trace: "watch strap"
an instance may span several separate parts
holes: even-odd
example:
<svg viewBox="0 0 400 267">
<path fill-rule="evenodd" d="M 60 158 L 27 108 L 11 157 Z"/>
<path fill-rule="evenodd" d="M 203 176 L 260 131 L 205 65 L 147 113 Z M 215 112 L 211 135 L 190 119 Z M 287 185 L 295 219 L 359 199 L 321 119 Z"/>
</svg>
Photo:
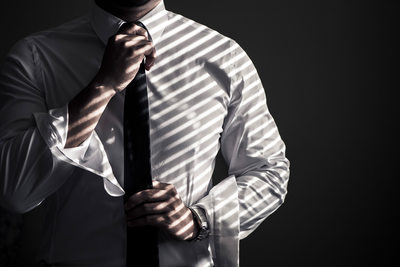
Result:
<svg viewBox="0 0 400 267">
<path fill-rule="evenodd" d="M 207 218 L 203 209 L 196 207 L 190 207 L 189 209 L 191 210 L 194 217 L 198 225 L 199 229 L 197 236 L 191 239 L 192 240 L 201 240 L 209 236 L 209 230 Z"/>
</svg>

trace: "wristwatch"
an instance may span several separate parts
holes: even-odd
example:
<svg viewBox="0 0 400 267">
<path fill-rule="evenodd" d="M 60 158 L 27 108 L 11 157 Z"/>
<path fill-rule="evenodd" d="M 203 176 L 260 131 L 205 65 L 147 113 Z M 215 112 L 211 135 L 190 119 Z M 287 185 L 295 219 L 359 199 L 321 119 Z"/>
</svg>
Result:
<svg viewBox="0 0 400 267">
<path fill-rule="evenodd" d="M 195 220 L 196 220 L 198 227 L 199 225 L 199 230 L 197 236 L 191 239 L 192 240 L 196 240 L 198 241 L 208 237 L 210 231 L 209 230 L 207 218 L 203 209 L 196 207 L 190 207 L 189 209 L 191 210 Z"/>
</svg>

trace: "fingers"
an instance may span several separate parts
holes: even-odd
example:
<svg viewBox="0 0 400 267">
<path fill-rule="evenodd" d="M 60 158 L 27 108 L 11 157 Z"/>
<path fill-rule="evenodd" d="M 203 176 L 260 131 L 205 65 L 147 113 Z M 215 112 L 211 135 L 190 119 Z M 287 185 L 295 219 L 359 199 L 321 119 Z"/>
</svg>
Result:
<svg viewBox="0 0 400 267">
<path fill-rule="evenodd" d="M 167 213 L 172 216 L 176 213 L 176 210 L 180 209 L 184 206 L 174 186 L 170 184 L 161 183 L 157 182 L 153 182 L 154 188 L 141 191 L 131 196 L 128 200 L 125 205 L 125 209 L 127 213 L 127 218 L 134 218 L 142 216 L 148 214 Z"/>
<path fill-rule="evenodd" d="M 156 202 L 144 203 L 131 209 L 127 211 L 126 216 L 127 221 L 137 218 L 154 214 L 169 214 L 174 208 L 174 206 L 173 199 L 168 199 L 162 202 Z"/>
<path fill-rule="evenodd" d="M 194 235 L 194 219 L 191 211 L 185 205 L 182 201 L 173 185 L 159 182 L 153 180 L 153 188 L 141 191 L 131 196 L 125 205 L 127 225 L 131 227 L 150 225 L 162 228 L 163 229 L 176 238 L 183 240 L 190 238 Z"/>
<path fill-rule="evenodd" d="M 153 202 L 159 202 L 164 201 L 168 199 L 168 195 L 166 191 L 157 189 L 149 189 L 138 192 L 131 196 L 125 204 L 125 210 L 129 210 L 144 203 Z"/>
<path fill-rule="evenodd" d="M 134 207 L 126 211 L 126 217 L 127 221 L 146 216 L 154 214 L 158 214 L 166 216 L 171 218 L 182 212 L 186 208 L 182 201 L 181 201 L 179 197 L 172 197 L 160 202 L 148 202 Z"/>
<path fill-rule="evenodd" d="M 182 211 L 180 215 L 172 217 L 166 214 L 150 214 L 137 218 L 132 219 L 127 221 L 127 227 L 134 227 L 147 226 L 149 225 L 159 227 L 163 229 L 176 238 L 181 240 L 185 240 L 191 238 L 195 235 L 194 231 L 195 225 L 192 214 L 187 208 L 186 211 Z"/>
<path fill-rule="evenodd" d="M 124 23 L 119 29 L 117 33 L 118 34 L 136 35 L 140 35 L 145 37 L 148 41 L 149 37 L 147 30 L 133 23 Z"/>
<path fill-rule="evenodd" d="M 190 210 L 186 209 L 179 217 L 174 218 L 166 214 L 148 214 L 144 216 L 136 218 L 128 219 L 127 222 L 128 226 L 143 226 L 147 225 L 160 226 L 163 228 L 168 229 L 180 228 L 176 230 L 181 231 L 183 225 L 189 224 L 193 224 L 193 218 L 190 218 L 191 214 Z"/>
<path fill-rule="evenodd" d="M 135 36 L 123 34 L 118 34 L 120 35 L 115 35 L 114 38 L 113 42 L 118 44 L 119 48 L 121 49 L 125 49 L 131 52 L 131 54 L 137 50 L 143 47 L 149 47 L 142 51 L 141 50 L 141 54 L 146 55 L 144 54 L 149 54 L 151 53 L 147 51 L 149 50 L 150 51 L 155 48 L 154 47 L 152 42 L 147 39 L 144 36 L 134 35 Z"/>
<path fill-rule="evenodd" d="M 139 63 L 145 57 L 145 66 L 146 70 L 150 70 L 154 64 L 156 57 L 156 51 L 152 42 L 146 39 L 146 37 L 137 35 L 135 36 L 123 34 L 118 34 L 113 37 L 110 41 L 115 43 L 119 43 L 118 45 L 119 49 L 124 49 L 127 51 L 127 55 L 132 58 L 138 58 Z"/>
<path fill-rule="evenodd" d="M 133 40 L 144 40 L 148 41 L 148 40 L 145 36 L 137 35 L 121 34 L 117 34 L 109 38 L 114 38 L 116 42 L 117 41 L 124 41 L 126 43 Z"/>
<path fill-rule="evenodd" d="M 151 68 L 154 64 L 156 59 L 156 51 L 152 43 L 151 42 L 151 47 L 149 47 L 145 53 L 146 58 L 145 59 L 145 68 L 147 71 L 151 69 Z"/>
<path fill-rule="evenodd" d="M 142 44 L 140 51 L 141 55 L 145 55 L 145 69 L 149 71 L 154 64 L 156 57 L 155 49 L 152 42 L 149 39 L 149 35 L 146 29 L 143 28 L 133 23 L 124 23 L 120 28 L 117 34 L 120 38 L 124 38 L 128 37 L 132 39 L 132 41 L 133 42 L 127 42 L 126 45 L 139 45 L 134 38 L 132 38 L 132 35 L 137 36 L 142 36 L 147 43 L 146 45 Z"/>
<path fill-rule="evenodd" d="M 153 180 L 152 182 L 153 188 L 163 189 L 168 190 L 173 190 L 175 189 L 174 185 L 166 183 L 163 183 L 156 180 Z"/>
<path fill-rule="evenodd" d="M 133 57 L 138 56 L 145 57 L 145 66 L 146 70 L 150 70 L 151 68 L 154 64 L 156 57 L 156 52 L 152 42 L 147 40 L 130 40 L 132 41 L 126 43 L 126 46 L 133 46 L 134 44 L 134 49 L 132 49 L 132 55 Z"/>
</svg>

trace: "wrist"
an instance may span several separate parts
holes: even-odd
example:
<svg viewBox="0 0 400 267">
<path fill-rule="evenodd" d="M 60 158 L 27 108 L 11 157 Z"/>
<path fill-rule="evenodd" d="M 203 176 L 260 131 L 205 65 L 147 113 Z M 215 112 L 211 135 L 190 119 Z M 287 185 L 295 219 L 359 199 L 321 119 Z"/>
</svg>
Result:
<svg viewBox="0 0 400 267">
<path fill-rule="evenodd" d="M 88 87 L 92 90 L 96 92 L 98 94 L 107 99 L 107 98 L 110 99 L 116 94 L 116 90 L 111 86 L 107 85 L 107 84 L 100 80 L 96 77 L 89 85 Z"/>
<path fill-rule="evenodd" d="M 194 211 L 192 211 L 194 210 L 190 208 L 188 209 L 192 212 L 191 213 L 193 224 L 193 232 L 191 236 L 187 239 L 187 241 L 191 241 L 196 239 L 198 237 L 201 225 L 199 225 L 199 221 L 198 221 Z"/>
<path fill-rule="evenodd" d="M 190 209 L 192 213 L 194 223 L 194 227 L 193 236 L 187 241 L 196 240 L 201 240 L 209 236 L 209 230 L 208 223 L 204 210 L 200 208 L 196 207 L 192 207 L 188 209 Z"/>
</svg>

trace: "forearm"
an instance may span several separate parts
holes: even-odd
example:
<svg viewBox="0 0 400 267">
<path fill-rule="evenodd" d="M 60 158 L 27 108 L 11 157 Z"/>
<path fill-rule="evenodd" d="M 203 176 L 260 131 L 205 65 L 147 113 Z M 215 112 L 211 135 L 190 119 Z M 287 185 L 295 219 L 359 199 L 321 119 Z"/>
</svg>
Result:
<svg viewBox="0 0 400 267">
<path fill-rule="evenodd" d="M 33 208 L 60 187 L 73 171 L 72 165 L 66 164 L 62 159 L 62 153 L 57 149 L 65 143 L 66 115 L 66 106 L 61 107 L 48 111 L 48 104 L 44 98 L 45 94 L 39 86 L 41 82 L 38 69 L 41 68 L 31 59 L 35 58 L 32 54 L 33 49 L 29 41 L 21 40 L 12 49 L 2 65 L 0 72 L 0 204 L 15 212 L 25 212 Z"/>
<path fill-rule="evenodd" d="M 73 147 L 77 146 L 87 139 L 93 131 L 109 101 L 116 93 L 124 90 L 129 83 L 134 79 L 141 64 L 146 57 L 145 66 L 146 70 L 150 70 L 155 60 L 155 50 L 153 44 L 148 38 L 147 30 L 135 24 L 129 24 L 120 29 L 116 35 L 110 37 L 105 52 L 103 56 L 103 60 L 98 73 L 90 85 L 74 98 L 69 104 L 69 123 L 67 139 L 65 148 Z"/>
<path fill-rule="evenodd" d="M 115 91 L 107 87 L 103 86 L 97 81 L 93 81 L 73 99 L 68 103 L 68 127 L 67 138 L 65 148 L 70 148 L 78 146 L 88 138 L 94 130 L 110 99 L 115 95 Z"/>
<path fill-rule="evenodd" d="M 239 238 L 243 239 L 256 229 L 264 220 L 283 204 L 287 191 L 287 184 L 289 176 L 289 161 L 285 158 L 271 160 L 269 163 L 262 166 L 256 171 L 252 171 L 242 176 L 236 178 L 238 189 L 239 218 L 240 224 L 240 231 Z"/>
<path fill-rule="evenodd" d="M 6 141 L 0 142 L 0 201 L 1 205 L 10 210 L 20 213 L 26 212 L 40 204 L 43 200 L 58 189 L 68 178 L 73 170 L 72 165 L 67 164 L 59 159 L 55 153 L 56 147 L 49 148 L 48 146 L 36 127 L 31 127 L 24 132 Z"/>
</svg>

